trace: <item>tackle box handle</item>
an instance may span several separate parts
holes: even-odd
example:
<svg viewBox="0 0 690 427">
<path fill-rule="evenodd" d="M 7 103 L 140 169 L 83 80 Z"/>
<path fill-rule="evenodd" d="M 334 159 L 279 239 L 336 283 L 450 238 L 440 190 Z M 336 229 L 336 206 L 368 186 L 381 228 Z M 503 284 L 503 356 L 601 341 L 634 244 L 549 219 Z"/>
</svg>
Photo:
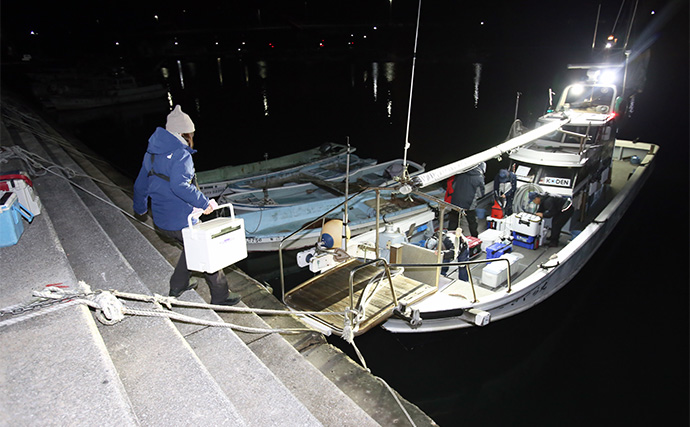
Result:
<svg viewBox="0 0 690 427">
<path fill-rule="evenodd" d="M 199 218 L 203 213 L 203 211 L 196 211 L 198 212 L 193 212 L 189 214 L 188 219 L 188 224 L 189 228 L 193 228 L 192 219 L 195 218 Z M 223 208 L 228 207 L 230 208 L 230 215 L 231 219 L 235 220 L 234 208 L 232 204 L 230 203 L 226 203 L 228 204 L 219 205 L 217 209 L 214 210 L 219 210 Z"/>
<path fill-rule="evenodd" d="M 18 212 L 22 216 L 30 223 L 31 223 L 34 217 L 34 214 L 30 211 L 27 208 L 17 201 L 12 205 L 12 208 Z"/>
</svg>

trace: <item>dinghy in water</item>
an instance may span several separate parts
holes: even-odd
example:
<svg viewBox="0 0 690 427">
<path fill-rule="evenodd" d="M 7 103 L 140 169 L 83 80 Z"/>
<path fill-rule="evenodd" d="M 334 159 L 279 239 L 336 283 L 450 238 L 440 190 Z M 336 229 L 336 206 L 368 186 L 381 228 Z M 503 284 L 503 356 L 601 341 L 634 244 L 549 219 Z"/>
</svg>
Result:
<svg viewBox="0 0 690 427">
<path fill-rule="evenodd" d="M 249 190 L 277 187 L 294 183 L 306 178 L 326 180 L 339 179 L 345 176 L 348 154 L 353 171 L 359 168 L 376 164 L 376 159 L 364 159 L 352 154 L 356 149 L 345 145 L 333 143 L 325 143 L 319 147 L 280 157 L 236 166 L 227 166 L 206 171 L 201 171 L 196 174 L 200 190 L 208 197 L 216 198 L 221 196 Z"/>
</svg>

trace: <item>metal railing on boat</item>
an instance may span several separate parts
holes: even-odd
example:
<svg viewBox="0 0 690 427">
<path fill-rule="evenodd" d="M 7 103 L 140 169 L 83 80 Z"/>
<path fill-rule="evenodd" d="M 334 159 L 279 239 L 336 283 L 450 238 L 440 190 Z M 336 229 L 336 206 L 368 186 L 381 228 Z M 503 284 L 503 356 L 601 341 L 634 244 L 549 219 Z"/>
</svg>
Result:
<svg viewBox="0 0 690 427">
<path fill-rule="evenodd" d="M 437 263 L 391 263 L 378 256 L 379 244 L 380 216 L 380 203 L 381 191 L 391 192 L 392 188 L 379 187 L 365 189 L 352 195 L 343 202 L 329 210 L 283 239 L 279 246 L 279 258 L 281 289 L 281 300 L 289 306 L 286 300 L 283 254 L 283 250 L 290 246 L 296 240 L 289 240 L 295 235 L 311 227 L 320 221 L 323 228 L 327 216 L 345 205 L 354 198 L 368 191 L 374 191 L 376 195 L 376 209 L 375 258 L 354 267 L 349 273 L 348 287 L 349 309 L 346 315 L 346 322 L 353 331 L 358 323 L 357 315 L 363 315 L 368 300 L 377 290 L 383 280 L 388 279 L 394 309 L 399 308 L 399 303 L 391 274 L 391 268 L 403 268 L 407 267 L 424 268 L 463 267 L 467 269 L 468 282 L 472 291 L 472 304 L 478 302 L 475 284 L 470 269 L 471 265 L 485 264 L 497 261 L 507 262 L 507 293 L 511 292 L 512 288 L 511 275 L 511 268 L 509 260 L 502 258 L 448 262 L 442 262 L 442 251 L 437 251 Z M 363 288 L 355 305 L 354 277 L 359 271 L 373 265 L 379 265 L 385 274 L 385 278 L 378 272 Z M 410 197 L 414 194 L 435 204 L 439 211 L 439 224 L 444 224 L 445 209 L 458 211 L 460 215 L 464 215 L 464 210 L 428 194 L 414 190 L 404 197 Z M 443 227 L 439 227 L 438 234 L 438 242 L 442 241 Z M 372 291 L 368 289 L 373 285 L 377 288 Z M 438 282 L 435 289 L 438 291 Z"/>
</svg>

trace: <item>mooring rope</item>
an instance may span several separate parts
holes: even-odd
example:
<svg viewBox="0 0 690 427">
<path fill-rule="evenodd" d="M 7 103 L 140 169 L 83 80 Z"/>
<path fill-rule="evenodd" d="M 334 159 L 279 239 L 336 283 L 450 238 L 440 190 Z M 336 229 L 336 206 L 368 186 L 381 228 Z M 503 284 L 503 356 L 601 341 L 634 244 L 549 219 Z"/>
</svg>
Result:
<svg viewBox="0 0 690 427">
<path fill-rule="evenodd" d="M 12 315 L 16 317 L 24 317 L 30 313 L 32 318 L 41 313 L 45 313 L 46 307 L 65 307 L 64 302 L 78 302 L 96 310 L 98 320 L 105 324 L 111 325 L 122 321 L 126 315 L 136 315 L 154 317 L 168 317 L 175 320 L 210 326 L 229 327 L 245 332 L 254 333 L 288 333 L 311 332 L 316 330 L 309 328 L 275 329 L 259 328 L 252 328 L 222 322 L 205 320 L 169 311 L 173 306 L 206 309 L 239 313 L 251 313 L 259 315 L 325 315 L 344 316 L 346 312 L 320 312 L 281 310 L 219 305 L 204 303 L 181 301 L 174 297 L 166 297 L 158 294 L 148 295 L 130 293 L 113 290 L 101 290 L 91 291 L 87 284 L 79 282 L 80 291 L 49 285 L 42 291 L 36 291 L 32 294 L 40 300 L 24 305 L 14 305 L 0 310 L 0 318 L 6 315 Z M 152 303 L 159 306 L 166 306 L 169 310 L 132 308 L 123 303 L 119 298 Z M 0 327 L 12 325 L 11 320 L 0 321 Z"/>
<path fill-rule="evenodd" d="M 22 116 L 22 120 L 11 116 L 4 111 L 3 116 L 7 121 L 7 122 L 44 140 L 52 142 L 67 150 L 78 154 L 92 161 L 110 165 L 106 160 L 93 156 L 84 153 L 78 149 L 72 144 L 64 138 L 58 135 L 53 135 L 42 129 L 37 129 L 37 126 L 33 124 L 27 124 L 23 119 L 38 122 L 40 119 L 31 116 L 19 111 L 15 108 L 9 108 L 3 104 L 3 109 L 12 110 L 12 113 L 16 115 Z M 104 182 L 104 184 L 117 187 L 126 192 L 131 193 L 130 191 L 112 183 Z"/>
<path fill-rule="evenodd" d="M 364 369 L 386 387 L 412 426 L 416 426 L 416 425 L 393 389 L 381 378 L 373 374 L 371 370 L 367 365 L 363 355 L 354 341 L 354 330 L 356 330 L 359 324 L 360 315 L 357 311 L 348 309 L 345 317 L 343 330 L 341 334 L 341 338 L 351 345 Z M 352 322 L 348 319 L 353 318 Z"/>
<path fill-rule="evenodd" d="M 240 313 L 253 313 L 259 315 L 332 315 L 343 316 L 347 312 L 324 312 L 265 309 L 235 306 L 214 305 L 212 304 L 182 301 L 174 297 L 168 297 L 157 294 L 151 295 L 136 294 L 117 291 L 118 290 L 109 290 L 113 295 L 120 298 L 146 302 L 158 303 L 169 308 L 174 305 L 176 306 L 192 308 L 209 308 L 218 311 L 224 311 Z"/>
<path fill-rule="evenodd" d="M 156 294 L 146 295 L 122 292 L 113 290 L 107 291 L 100 290 L 92 291 L 85 282 L 80 281 L 76 289 L 70 289 L 66 286 L 47 285 L 44 291 L 34 291 L 33 296 L 39 299 L 26 305 L 18 304 L 0 309 L 0 319 L 7 315 L 12 317 L 6 320 L 0 320 L 0 329 L 23 322 L 27 320 L 78 305 L 84 305 L 95 310 L 95 317 L 100 323 L 110 326 L 120 322 L 128 316 L 157 317 L 205 326 L 227 328 L 241 332 L 257 334 L 294 334 L 308 332 L 321 332 L 310 328 L 262 328 L 250 327 L 219 321 L 206 320 L 163 309 L 132 308 L 124 304 L 121 299 L 126 299 L 152 303 L 158 306 L 175 306 L 212 309 L 217 311 L 277 315 L 315 314 L 322 315 L 346 315 L 346 325 L 342 336 L 354 349 L 364 369 L 371 373 L 362 354 L 354 342 L 354 338 L 348 317 L 353 316 L 354 321 L 358 322 L 357 312 L 317 312 L 291 311 L 242 307 L 236 307 L 181 301 L 174 297 L 166 297 Z M 393 389 L 382 378 L 372 375 L 386 387 L 412 426 L 416 425 Z M 350 334 L 344 331 L 350 328 Z"/>
</svg>

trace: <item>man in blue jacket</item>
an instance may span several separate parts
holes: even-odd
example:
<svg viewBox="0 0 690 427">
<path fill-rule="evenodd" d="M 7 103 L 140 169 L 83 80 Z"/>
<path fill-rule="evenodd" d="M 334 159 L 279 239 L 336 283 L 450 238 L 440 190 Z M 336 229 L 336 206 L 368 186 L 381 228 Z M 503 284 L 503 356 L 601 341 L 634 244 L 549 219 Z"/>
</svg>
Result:
<svg viewBox="0 0 690 427">
<path fill-rule="evenodd" d="M 208 215 L 218 206 L 213 199 L 209 200 L 197 187 L 195 181 L 195 173 L 192 154 L 196 152 L 193 148 L 194 125 L 190 117 L 177 105 L 167 118 L 166 129 L 158 127 L 150 138 L 140 171 L 134 185 L 133 208 L 135 213 L 142 215 L 148 211 L 148 202 L 150 198 L 153 222 L 161 232 L 182 243 L 183 239 L 181 230 L 187 226 L 187 217 L 196 209 Z M 228 281 L 222 269 L 212 274 L 204 273 L 211 292 L 211 304 L 233 305 L 240 301 L 240 295 L 228 290 Z M 190 285 L 190 276 L 183 247 L 182 252 L 170 280 L 170 296 L 178 297 L 185 291 L 196 288 L 195 284 Z"/>
</svg>

